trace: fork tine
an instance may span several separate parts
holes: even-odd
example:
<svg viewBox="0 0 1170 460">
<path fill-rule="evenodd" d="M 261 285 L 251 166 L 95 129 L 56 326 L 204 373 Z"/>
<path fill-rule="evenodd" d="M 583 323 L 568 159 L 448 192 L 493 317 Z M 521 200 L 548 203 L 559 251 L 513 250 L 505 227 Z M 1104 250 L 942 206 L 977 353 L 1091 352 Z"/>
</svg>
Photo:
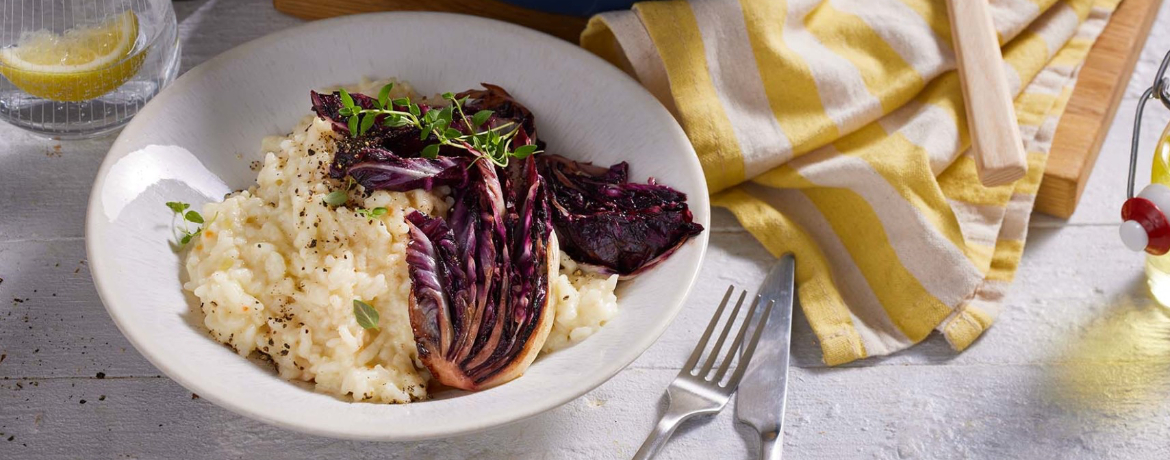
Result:
<svg viewBox="0 0 1170 460">
<path fill-rule="evenodd" d="M 747 369 L 747 364 L 750 360 L 759 342 L 771 311 L 775 305 L 775 301 L 770 301 L 758 321 L 751 339 L 748 345 L 741 355 L 741 364 L 737 366 L 728 383 L 728 388 L 736 388 Z"/>
<path fill-rule="evenodd" d="M 722 313 L 730 298 L 734 290 L 734 285 L 729 285 L 727 290 L 712 319 L 690 357 L 682 369 L 682 372 L 689 373 L 697 363 L 702 354 L 707 342 L 721 317 Z"/>
<path fill-rule="evenodd" d="M 718 383 L 726 373 L 737 351 L 740 350 L 742 342 L 748 328 L 754 317 L 755 312 L 759 304 L 761 297 L 757 295 L 753 301 L 751 306 L 727 354 L 724 358 L 715 376 L 712 381 Z"/>
<path fill-rule="evenodd" d="M 738 316 L 746 296 L 746 291 L 742 291 L 735 306 L 729 316 L 725 325 L 702 368 L 696 375 L 702 377 L 707 375 L 714 365 L 716 359 L 719 355 L 725 341 L 733 325 L 735 320 Z"/>
</svg>

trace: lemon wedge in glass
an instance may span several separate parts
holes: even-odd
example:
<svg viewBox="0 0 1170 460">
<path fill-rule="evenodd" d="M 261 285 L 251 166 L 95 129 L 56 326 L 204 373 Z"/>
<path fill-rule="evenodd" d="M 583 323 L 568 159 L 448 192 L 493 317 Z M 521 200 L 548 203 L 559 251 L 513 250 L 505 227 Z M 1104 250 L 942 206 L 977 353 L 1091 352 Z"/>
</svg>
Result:
<svg viewBox="0 0 1170 460">
<path fill-rule="evenodd" d="M 139 70 L 146 53 L 140 51 L 131 57 L 138 35 L 138 20 L 133 11 L 127 11 L 95 25 L 73 28 L 60 35 L 44 30 L 23 34 L 17 46 L 0 49 L 0 72 L 18 88 L 34 96 L 56 101 L 83 101 L 96 98 L 117 88 L 128 80 Z"/>
</svg>

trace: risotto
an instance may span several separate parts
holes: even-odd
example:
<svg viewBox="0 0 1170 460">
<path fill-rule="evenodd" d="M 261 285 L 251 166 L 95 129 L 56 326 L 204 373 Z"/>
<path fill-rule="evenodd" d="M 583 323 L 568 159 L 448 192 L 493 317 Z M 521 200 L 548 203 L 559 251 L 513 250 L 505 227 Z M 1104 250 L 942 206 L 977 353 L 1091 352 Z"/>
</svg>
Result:
<svg viewBox="0 0 1170 460">
<path fill-rule="evenodd" d="M 327 120 L 307 116 L 287 137 L 266 139 L 262 147 L 266 153 L 254 187 L 228 195 L 222 202 L 206 204 L 201 211 L 207 220 L 185 259 L 189 280 L 183 286 L 199 298 L 210 335 L 244 356 L 256 353 L 269 356 L 283 379 L 313 382 L 318 391 L 359 401 L 405 403 L 427 398 L 430 375 L 419 359 L 409 316 L 411 282 L 405 260 L 410 231 L 404 217 L 413 210 L 443 217 L 451 205 L 446 186 L 429 191 L 349 193 L 351 208 L 330 206 L 325 199 L 332 190 L 328 173 L 338 135 Z M 591 336 L 617 313 L 616 274 L 607 277 L 585 273 L 566 254 L 561 254 L 560 274 L 550 281 L 550 306 L 556 318 L 542 351 L 551 353 Z M 353 299 L 361 299 L 379 313 L 376 329 L 360 326 L 353 312 Z M 393 97 L 410 95 L 409 87 L 399 84 Z M 365 82 L 354 90 L 364 91 L 378 83 Z M 384 207 L 380 216 L 361 211 Z"/>
</svg>

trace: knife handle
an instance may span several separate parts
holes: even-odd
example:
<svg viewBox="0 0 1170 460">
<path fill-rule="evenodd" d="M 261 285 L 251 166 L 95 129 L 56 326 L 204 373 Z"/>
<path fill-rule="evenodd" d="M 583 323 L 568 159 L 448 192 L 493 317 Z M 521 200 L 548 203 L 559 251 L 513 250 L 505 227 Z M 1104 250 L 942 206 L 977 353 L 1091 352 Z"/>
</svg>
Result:
<svg viewBox="0 0 1170 460">
<path fill-rule="evenodd" d="M 782 455 L 783 446 L 782 437 L 782 431 L 778 430 L 761 433 L 761 445 L 759 451 L 759 460 L 780 460 Z"/>
</svg>

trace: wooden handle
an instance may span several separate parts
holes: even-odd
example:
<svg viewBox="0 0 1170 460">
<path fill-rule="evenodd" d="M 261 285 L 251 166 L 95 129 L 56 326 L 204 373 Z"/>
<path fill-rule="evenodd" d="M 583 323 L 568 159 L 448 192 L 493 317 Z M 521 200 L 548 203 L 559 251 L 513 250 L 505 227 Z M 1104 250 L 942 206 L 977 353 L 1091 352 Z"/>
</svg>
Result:
<svg viewBox="0 0 1170 460">
<path fill-rule="evenodd" d="M 973 150 L 980 181 L 987 187 L 1009 184 L 1023 177 L 1027 171 L 1026 157 L 995 31 L 987 0 L 948 0 L 948 11 Z"/>
</svg>

